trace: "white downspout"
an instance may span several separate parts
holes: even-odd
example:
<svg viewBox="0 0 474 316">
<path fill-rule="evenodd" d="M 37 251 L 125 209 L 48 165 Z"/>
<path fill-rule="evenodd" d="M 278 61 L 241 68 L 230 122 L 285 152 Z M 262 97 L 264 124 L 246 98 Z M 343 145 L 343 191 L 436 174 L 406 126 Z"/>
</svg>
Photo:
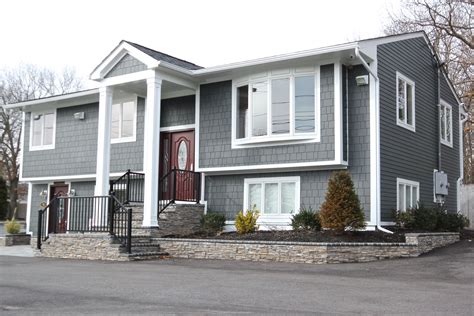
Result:
<svg viewBox="0 0 474 316">
<path fill-rule="evenodd" d="M 393 232 L 384 228 L 380 224 L 380 163 L 380 154 L 378 145 L 380 141 L 379 116 L 379 78 L 372 70 L 360 54 L 358 46 L 355 49 L 355 55 L 361 62 L 364 68 L 367 70 L 374 80 L 375 84 L 375 104 L 376 126 L 376 144 L 377 142 L 376 151 L 377 162 L 376 165 L 377 174 L 376 193 L 376 210 L 375 214 L 376 228 L 381 231 L 388 233 L 393 234 Z"/>
<path fill-rule="evenodd" d="M 465 123 L 468 119 L 468 115 L 464 110 L 464 103 L 460 103 L 462 104 L 459 104 L 460 117 L 464 116 L 464 118 L 460 119 L 459 124 L 459 147 L 460 163 L 459 161 L 460 167 L 460 176 L 457 181 L 457 212 L 461 212 L 461 187 L 464 177 L 463 159 L 464 157 L 464 141 L 463 128 Z"/>
</svg>

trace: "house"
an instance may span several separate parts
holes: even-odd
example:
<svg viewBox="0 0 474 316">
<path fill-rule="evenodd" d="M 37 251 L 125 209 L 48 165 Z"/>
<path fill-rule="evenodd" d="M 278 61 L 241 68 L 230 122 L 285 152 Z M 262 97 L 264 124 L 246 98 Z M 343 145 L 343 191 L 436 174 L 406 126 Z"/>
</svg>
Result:
<svg viewBox="0 0 474 316">
<path fill-rule="evenodd" d="M 170 205 L 196 203 L 212 211 L 225 213 L 230 226 L 238 211 L 255 204 L 261 210 L 260 227 L 287 227 L 293 214 L 305 205 L 317 209 L 324 200 L 329 176 L 335 170 L 346 169 L 350 171 L 367 220 L 367 230 L 392 223 L 392 209 L 405 210 L 421 202 L 428 206 L 442 201 L 450 212 L 459 210 L 458 187 L 462 178 L 462 161 L 461 122 L 466 115 L 452 86 L 442 70 L 425 34 L 418 32 L 370 39 L 294 53 L 206 68 L 124 40 L 91 72 L 90 79 L 98 83 L 100 88 L 8 105 L 23 110 L 23 150 L 20 179 L 28 183 L 28 231 L 37 235 L 39 210 L 45 208 L 55 195 L 85 198 L 75 207 L 86 213 L 72 215 L 72 206 L 63 204 L 49 219 L 56 218 L 57 231 L 48 228 L 49 232 L 83 231 L 90 227 L 108 226 L 108 205 L 89 207 L 95 197 L 108 197 L 111 189 L 123 197 L 118 202 L 143 202 L 142 227 L 155 228 L 160 226 L 159 214 Z"/>
</svg>

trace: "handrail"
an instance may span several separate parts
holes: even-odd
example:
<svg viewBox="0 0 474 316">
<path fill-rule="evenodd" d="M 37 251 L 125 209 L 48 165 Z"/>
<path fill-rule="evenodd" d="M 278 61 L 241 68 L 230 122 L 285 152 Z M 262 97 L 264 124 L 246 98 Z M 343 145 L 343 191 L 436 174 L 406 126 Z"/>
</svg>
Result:
<svg viewBox="0 0 474 316">
<path fill-rule="evenodd" d="M 124 204 L 113 194 L 108 197 L 110 197 L 110 202 L 109 209 L 110 213 L 109 220 L 109 230 L 110 234 L 114 236 L 125 246 L 128 253 L 131 254 L 132 234 L 132 208 L 126 208 Z"/>
<path fill-rule="evenodd" d="M 49 204 L 42 209 L 38 210 L 38 217 L 37 238 L 37 249 L 41 249 L 42 242 L 47 240 L 49 236 L 48 237 L 48 232 L 45 232 L 46 228 L 46 224 L 45 220 L 49 217 L 45 217 L 44 214 L 51 208 L 53 204 L 57 202 L 58 198 L 58 195 L 54 195 L 52 200 L 51 198 Z M 44 234 L 44 239 L 43 236 L 43 232 Z"/>
<path fill-rule="evenodd" d="M 110 180 L 109 185 L 109 194 L 114 195 L 124 204 L 128 204 L 132 202 L 144 203 L 144 183 L 145 175 L 144 173 L 134 172 L 128 169 L 125 173 L 118 178 L 114 180 Z M 120 194 L 115 194 L 119 192 Z M 118 196 L 120 195 L 120 199 Z"/>
</svg>

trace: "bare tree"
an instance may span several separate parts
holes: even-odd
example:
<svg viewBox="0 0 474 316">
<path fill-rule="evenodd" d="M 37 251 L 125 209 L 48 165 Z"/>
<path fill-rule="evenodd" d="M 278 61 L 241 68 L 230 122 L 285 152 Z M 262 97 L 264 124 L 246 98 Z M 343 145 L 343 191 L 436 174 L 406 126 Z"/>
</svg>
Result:
<svg viewBox="0 0 474 316">
<path fill-rule="evenodd" d="M 82 81 L 76 74 L 74 69 L 70 68 L 64 68 L 62 72 L 58 73 L 46 68 L 42 68 L 31 64 L 25 64 L 15 68 L 5 69 L 0 72 L 0 105 L 5 105 L 48 96 L 67 93 L 79 90 L 82 86 Z M 9 212 L 8 217 L 12 217 L 12 212 L 15 210 L 18 197 L 18 188 L 20 161 L 19 160 L 21 147 L 22 115 L 18 109 L 8 109 L 2 106 L 0 108 L 0 155 L 2 159 L 0 166 L 0 170 L 8 181 L 9 207 Z"/>
<path fill-rule="evenodd" d="M 385 34 L 396 34 L 424 30 L 429 38 L 450 80 L 453 84 L 464 105 L 465 109 L 469 116 L 468 120 L 463 127 L 464 133 L 463 137 L 464 143 L 464 183 L 474 183 L 474 73 L 474 57 L 472 51 L 474 47 L 472 10 L 473 6 L 472 0 L 402 0 L 400 12 L 390 12 L 390 22 L 385 28 Z"/>
</svg>

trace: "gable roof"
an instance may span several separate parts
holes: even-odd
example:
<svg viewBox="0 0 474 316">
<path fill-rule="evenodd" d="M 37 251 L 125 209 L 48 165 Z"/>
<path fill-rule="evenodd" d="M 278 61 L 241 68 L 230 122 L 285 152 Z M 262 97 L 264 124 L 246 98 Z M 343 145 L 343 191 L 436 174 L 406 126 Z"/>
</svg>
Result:
<svg viewBox="0 0 474 316">
<path fill-rule="evenodd" d="M 155 50 L 146 47 L 129 41 L 124 40 L 123 42 L 127 43 L 138 49 L 144 53 L 155 59 L 159 61 L 164 61 L 177 66 L 190 70 L 196 70 L 204 68 L 200 66 L 195 64 L 175 57 Z"/>
</svg>

